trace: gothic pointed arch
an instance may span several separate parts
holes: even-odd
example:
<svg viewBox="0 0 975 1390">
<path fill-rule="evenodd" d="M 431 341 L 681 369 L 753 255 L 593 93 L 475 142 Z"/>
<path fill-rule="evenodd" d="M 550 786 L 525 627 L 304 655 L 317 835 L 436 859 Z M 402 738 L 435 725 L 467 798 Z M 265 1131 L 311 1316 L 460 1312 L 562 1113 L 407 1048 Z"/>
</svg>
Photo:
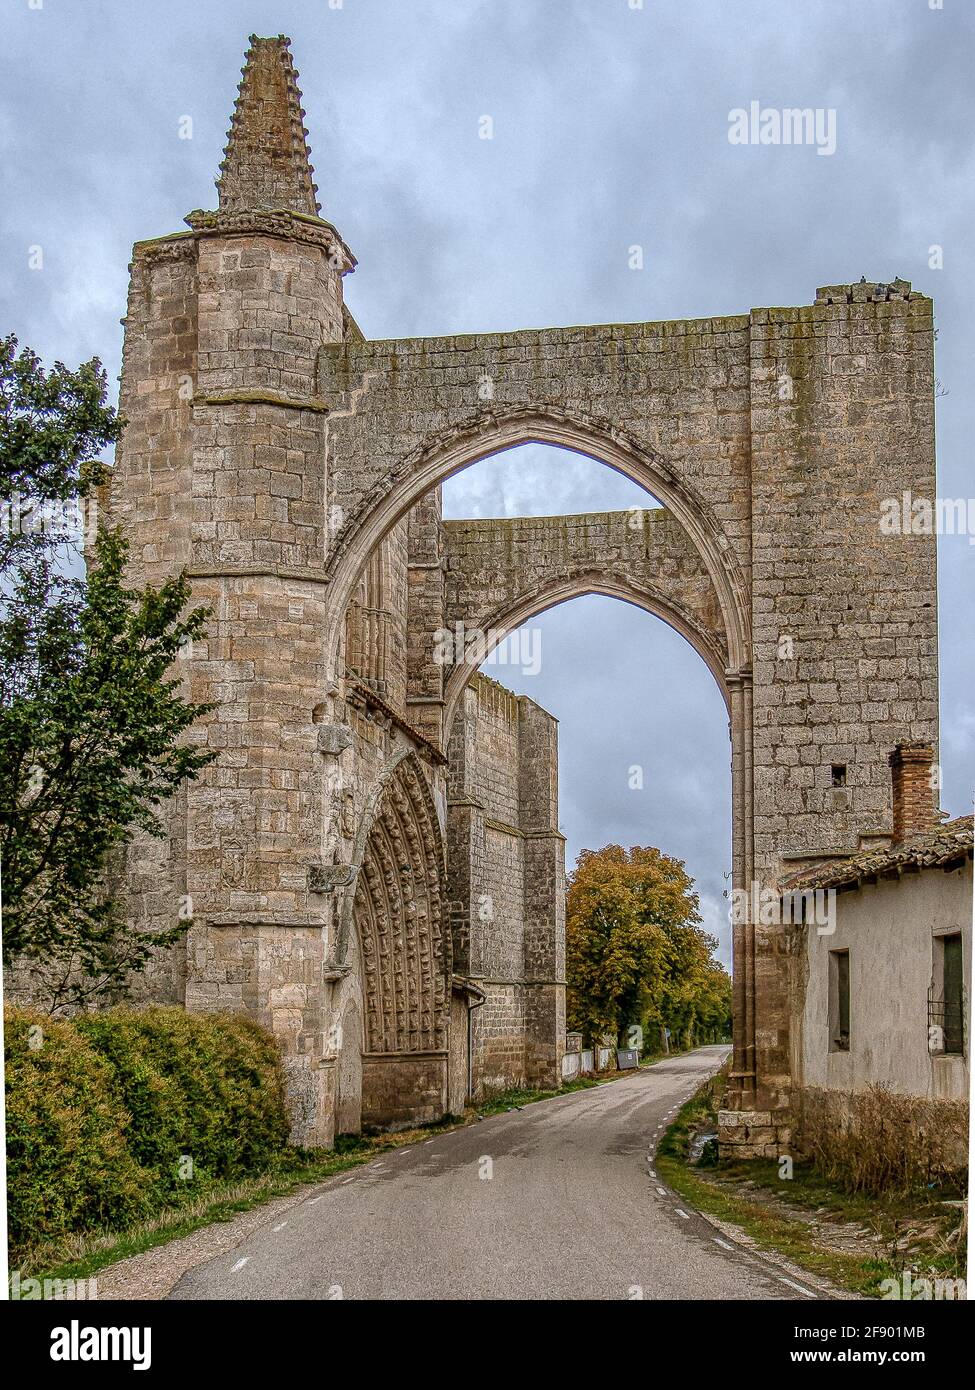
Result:
<svg viewBox="0 0 975 1390">
<path fill-rule="evenodd" d="M 352 916 L 359 948 L 363 991 L 363 1052 L 372 1056 L 442 1052 L 447 1046 L 450 967 L 450 941 L 445 929 L 444 896 L 444 850 L 439 821 L 423 768 L 415 752 L 401 757 L 389 772 L 366 835 L 352 903 Z"/>
<path fill-rule="evenodd" d="M 711 507 L 650 442 L 632 437 L 628 431 L 610 421 L 545 404 L 533 404 L 478 412 L 423 440 L 357 502 L 334 541 L 326 566 L 336 611 L 344 613 L 363 567 L 363 556 L 368 556 L 391 527 L 430 490 L 454 474 L 487 457 L 527 443 L 548 444 L 573 451 L 604 464 L 641 485 L 673 515 L 700 556 L 717 594 L 732 670 L 751 670 L 752 648 L 749 584 L 736 558 L 735 550 Z"/>
</svg>

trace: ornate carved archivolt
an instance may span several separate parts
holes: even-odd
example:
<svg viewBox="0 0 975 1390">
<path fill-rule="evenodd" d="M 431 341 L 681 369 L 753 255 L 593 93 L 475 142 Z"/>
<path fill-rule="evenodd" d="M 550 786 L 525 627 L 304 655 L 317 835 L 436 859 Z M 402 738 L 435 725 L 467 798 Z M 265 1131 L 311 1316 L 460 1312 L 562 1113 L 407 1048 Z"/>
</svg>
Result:
<svg viewBox="0 0 975 1390">
<path fill-rule="evenodd" d="M 445 935 L 443 906 L 444 872 L 442 840 L 436 814 L 419 760 L 412 753 L 397 765 L 381 800 L 368 837 L 356 889 L 353 913 L 362 958 L 365 1019 L 364 1051 L 373 1054 L 440 1051 L 447 1047 L 448 982 L 450 974 L 449 944 Z"/>
</svg>

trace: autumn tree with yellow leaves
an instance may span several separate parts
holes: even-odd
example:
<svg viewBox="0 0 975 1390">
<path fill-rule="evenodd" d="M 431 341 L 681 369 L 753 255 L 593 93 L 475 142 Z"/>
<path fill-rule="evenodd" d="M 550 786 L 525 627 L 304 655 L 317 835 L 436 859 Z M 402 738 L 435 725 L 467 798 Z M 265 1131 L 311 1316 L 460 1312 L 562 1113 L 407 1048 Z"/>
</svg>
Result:
<svg viewBox="0 0 975 1390">
<path fill-rule="evenodd" d="M 670 1029 L 673 1048 L 722 1039 L 730 1029 L 731 980 L 713 955 L 718 941 L 702 929 L 698 896 L 682 862 L 654 848 L 609 846 L 597 851 L 583 850 L 568 887 L 566 928 L 568 985 L 567 1014 L 570 1029 L 581 1031 L 589 1044 L 608 1032 L 616 1036 L 621 1046 L 632 1045 L 634 1025 L 642 1030 L 647 1050 L 655 1051 L 664 1028 Z"/>
</svg>

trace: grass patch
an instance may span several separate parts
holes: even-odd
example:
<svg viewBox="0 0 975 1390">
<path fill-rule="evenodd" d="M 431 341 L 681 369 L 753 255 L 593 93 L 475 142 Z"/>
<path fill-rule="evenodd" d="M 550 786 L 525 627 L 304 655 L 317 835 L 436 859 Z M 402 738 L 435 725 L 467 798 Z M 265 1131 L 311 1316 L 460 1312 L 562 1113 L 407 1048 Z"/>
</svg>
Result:
<svg viewBox="0 0 975 1390">
<path fill-rule="evenodd" d="M 849 1291 L 869 1297 L 880 1297 L 883 1279 L 900 1280 L 906 1269 L 919 1278 L 963 1279 L 961 1242 L 951 1238 L 959 1223 L 959 1207 L 948 1205 L 965 1195 L 949 1187 L 871 1197 L 842 1192 L 807 1163 L 794 1160 L 791 1179 L 782 1177 L 776 1160 L 717 1164 L 714 1149 L 706 1144 L 696 1161 L 690 1157 L 701 1149 L 701 1137 L 717 1130 L 716 1110 L 725 1081 L 719 1073 L 682 1107 L 671 1127 L 666 1132 L 658 1149 L 657 1170 L 662 1180 L 700 1212 L 737 1227 L 763 1247 L 775 1251 L 799 1266 Z"/>
<path fill-rule="evenodd" d="M 520 1109 L 527 1105 L 603 1084 L 603 1080 L 614 1080 L 619 1073 L 600 1079 L 593 1077 L 580 1077 L 565 1083 L 559 1089 L 511 1088 L 492 1094 L 472 1107 L 473 1116 L 485 1117 L 513 1109 Z"/>
<path fill-rule="evenodd" d="M 106 1266 L 195 1232 L 204 1226 L 232 1220 L 235 1216 L 293 1191 L 302 1184 L 314 1183 L 369 1160 L 373 1151 L 361 1154 L 330 1152 L 326 1158 L 303 1161 L 297 1157 L 293 1165 L 256 1177 L 216 1186 L 183 1205 L 165 1209 L 153 1217 L 120 1231 L 107 1230 L 70 1236 L 29 1249 L 20 1263 L 21 1276 L 68 1280 L 89 1278 Z"/>
</svg>

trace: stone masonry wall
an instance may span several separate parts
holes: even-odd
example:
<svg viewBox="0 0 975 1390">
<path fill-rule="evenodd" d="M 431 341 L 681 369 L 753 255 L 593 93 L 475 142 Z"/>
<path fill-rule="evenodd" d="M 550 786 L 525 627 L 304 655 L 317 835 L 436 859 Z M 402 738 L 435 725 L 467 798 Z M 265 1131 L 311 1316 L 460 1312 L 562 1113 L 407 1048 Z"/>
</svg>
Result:
<svg viewBox="0 0 975 1390">
<path fill-rule="evenodd" d="M 367 500 L 389 491 L 393 481 L 407 476 L 421 448 L 481 420 L 503 420 L 507 412 L 539 406 L 625 433 L 659 454 L 678 483 L 701 497 L 721 525 L 747 580 L 751 520 L 749 462 L 750 416 L 749 315 L 730 318 L 540 330 L 394 341 L 347 342 L 323 354 L 321 382 L 325 397 L 342 409 L 358 389 L 357 410 L 334 422 L 334 435 L 340 455 L 362 461 L 355 469 L 335 470 L 330 481 L 330 501 L 345 508 L 351 534 Z M 493 399 L 484 404 L 483 378 L 492 381 Z M 484 452 L 490 453 L 490 429 L 484 431 Z"/>
<path fill-rule="evenodd" d="M 335 424 L 344 455 L 365 461 L 365 467 L 332 472 L 330 497 L 346 509 L 347 530 L 335 538 L 332 566 L 342 592 L 348 547 L 357 533 L 460 466 L 518 440 L 542 439 L 610 458 L 658 496 L 688 535 L 716 586 L 728 642 L 728 690 L 732 714 L 736 881 L 770 886 L 796 857 L 854 851 L 861 837 L 891 833 L 888 751 L 900 740 L 936 741 L 936 620 L 933 536 L 883 536 L 879 504 L 891 496 L 934 496 L 932 303 L 903 283 L 828 287 L 806 308 L 762 309 L 728 318 L 337 345 L 326 353 L 321 390 L 340 405 L 359 387 L 358 409 Z M 736 1064 L 733 1082 L 745 1104 L 764 1114 L 789 1106 L 785 932 L 749 923 L 736 938 Z M 833 786 L 835 767 L 845 769 L 846 786 Z M 483 380 L 492 382 L 493 398 L 484 404 Z"/>
<path fill-rule="evenodd" d="M 557 721 L 526 697 L 517 697 L 480 674 L 467 685 L 455 724 L 450 747 L 448 821 L 448 895 L 455 934 L 455 960 L 464 959 L 466 972 L 487 998 L 472 1014 L 474 1095 L 513 1085 L 557 1084 L 564 1027 L 564 842 L 557 828 Z"/>
<path fill-rule="evenodd" d="M 158 583 L 190 563 L 193 515 L 192 402 L 196 382 L 198 339 L 198 271 L 194 239 L 188 234 L 158 243 L 142 243 L 134 251 L 124 328 L 122 375 L 126 429 L 115 453 L 111 482 L 98 499 L 129 540 L 129 573 L 134 583 Z M 126 876 L 129 913 L 148 931 L 171 929 L 190 903 L 186 859 L 187 792 L 183 789 L 171 801 L 161 840 L 140 833 L 129 851 Z M 185 1003 L 187 962 L 184 939 L 168 952 L 153 958 L 144 976 L 133 981 L 133 996 L 180 1004 Z M 183 695 L 191 694 L 188 665 L 182 661 Z"/>
<path fill-rule="evenodd" d="M 643 604 L 675 624 L 694 643 L 709 662 L 720 684 L 728 661 L 727 639 L 717 592 L 697 550 L 674 517 L 663 508 L 562 516 L 448 521 L 443 524 L 445 583 L 443 623 L 453 632 L 459 624 L 484 631 L 516 623 L 562 599 L 586 592 L 605 592 Z"/>
<path fill-rule="evenodd" d="M 310 403 L 321 341 L 342 331 L 340 272 L 327 253 L 326 241 L 285 237 L 260 217 L 250 229 L 216 215 L 192 232 L 135 247 L 123 362 L 121 409 L 128 421 L 107 496 L 112 521 L 121 522 L 132 544 L 132 579 L 156 583 L 185 566 L 193 582 L 193 600 L 210 608 L 207 632 L 178 665 L 188 696 L 217 705 L 190 736 L 218 752 L 218 759 L 172 805 L 161 849 L 135 844 L 129 857 L 130 910 L 150 926 L 167 923 L 187 903 L 194 919 L 184 948 L 158 963 L 145 981 L 148 992 L 199 1009 L 240 1009 L 272 1028 L 285 1051 L 298 1139 L 322 1143 L 330 1138 L 332 1101 L 321 974 L 327 953 L 320 899 L 309 890 L 309 868 L 321 860 L 336 829 L 316 740 L 315 713 L 328 693 L 321 636 L 327 621 L 322 580 L 327 536 L 324 415 Z"/>
<path fill-rule="evenodd" d="M 763 878 L 809 857 L 856 851 L 860 835 L 890 834 L 893 828 L 889 754 L 898 742 L 938 743 L 937 609 L 934 537 L 883 535 L 879 523 L 882 501 L 905 492 L 934 497 L 932 302 L 899 284 L 829 287 L 807 308 L 755 310 L 751 317 L 751 380 L 754 691 L 754 836 L 756 875 Z M 786 999 L 780 987 L 785 961 L 785 933 L 758 930 L 755 951 L 756 1047 L 761 1049 L 766 1103 L 784 1104 L 790 1077 Z M 834 786 L 834 768 L 841 768 L 844 786 Z"/>
</svg>

